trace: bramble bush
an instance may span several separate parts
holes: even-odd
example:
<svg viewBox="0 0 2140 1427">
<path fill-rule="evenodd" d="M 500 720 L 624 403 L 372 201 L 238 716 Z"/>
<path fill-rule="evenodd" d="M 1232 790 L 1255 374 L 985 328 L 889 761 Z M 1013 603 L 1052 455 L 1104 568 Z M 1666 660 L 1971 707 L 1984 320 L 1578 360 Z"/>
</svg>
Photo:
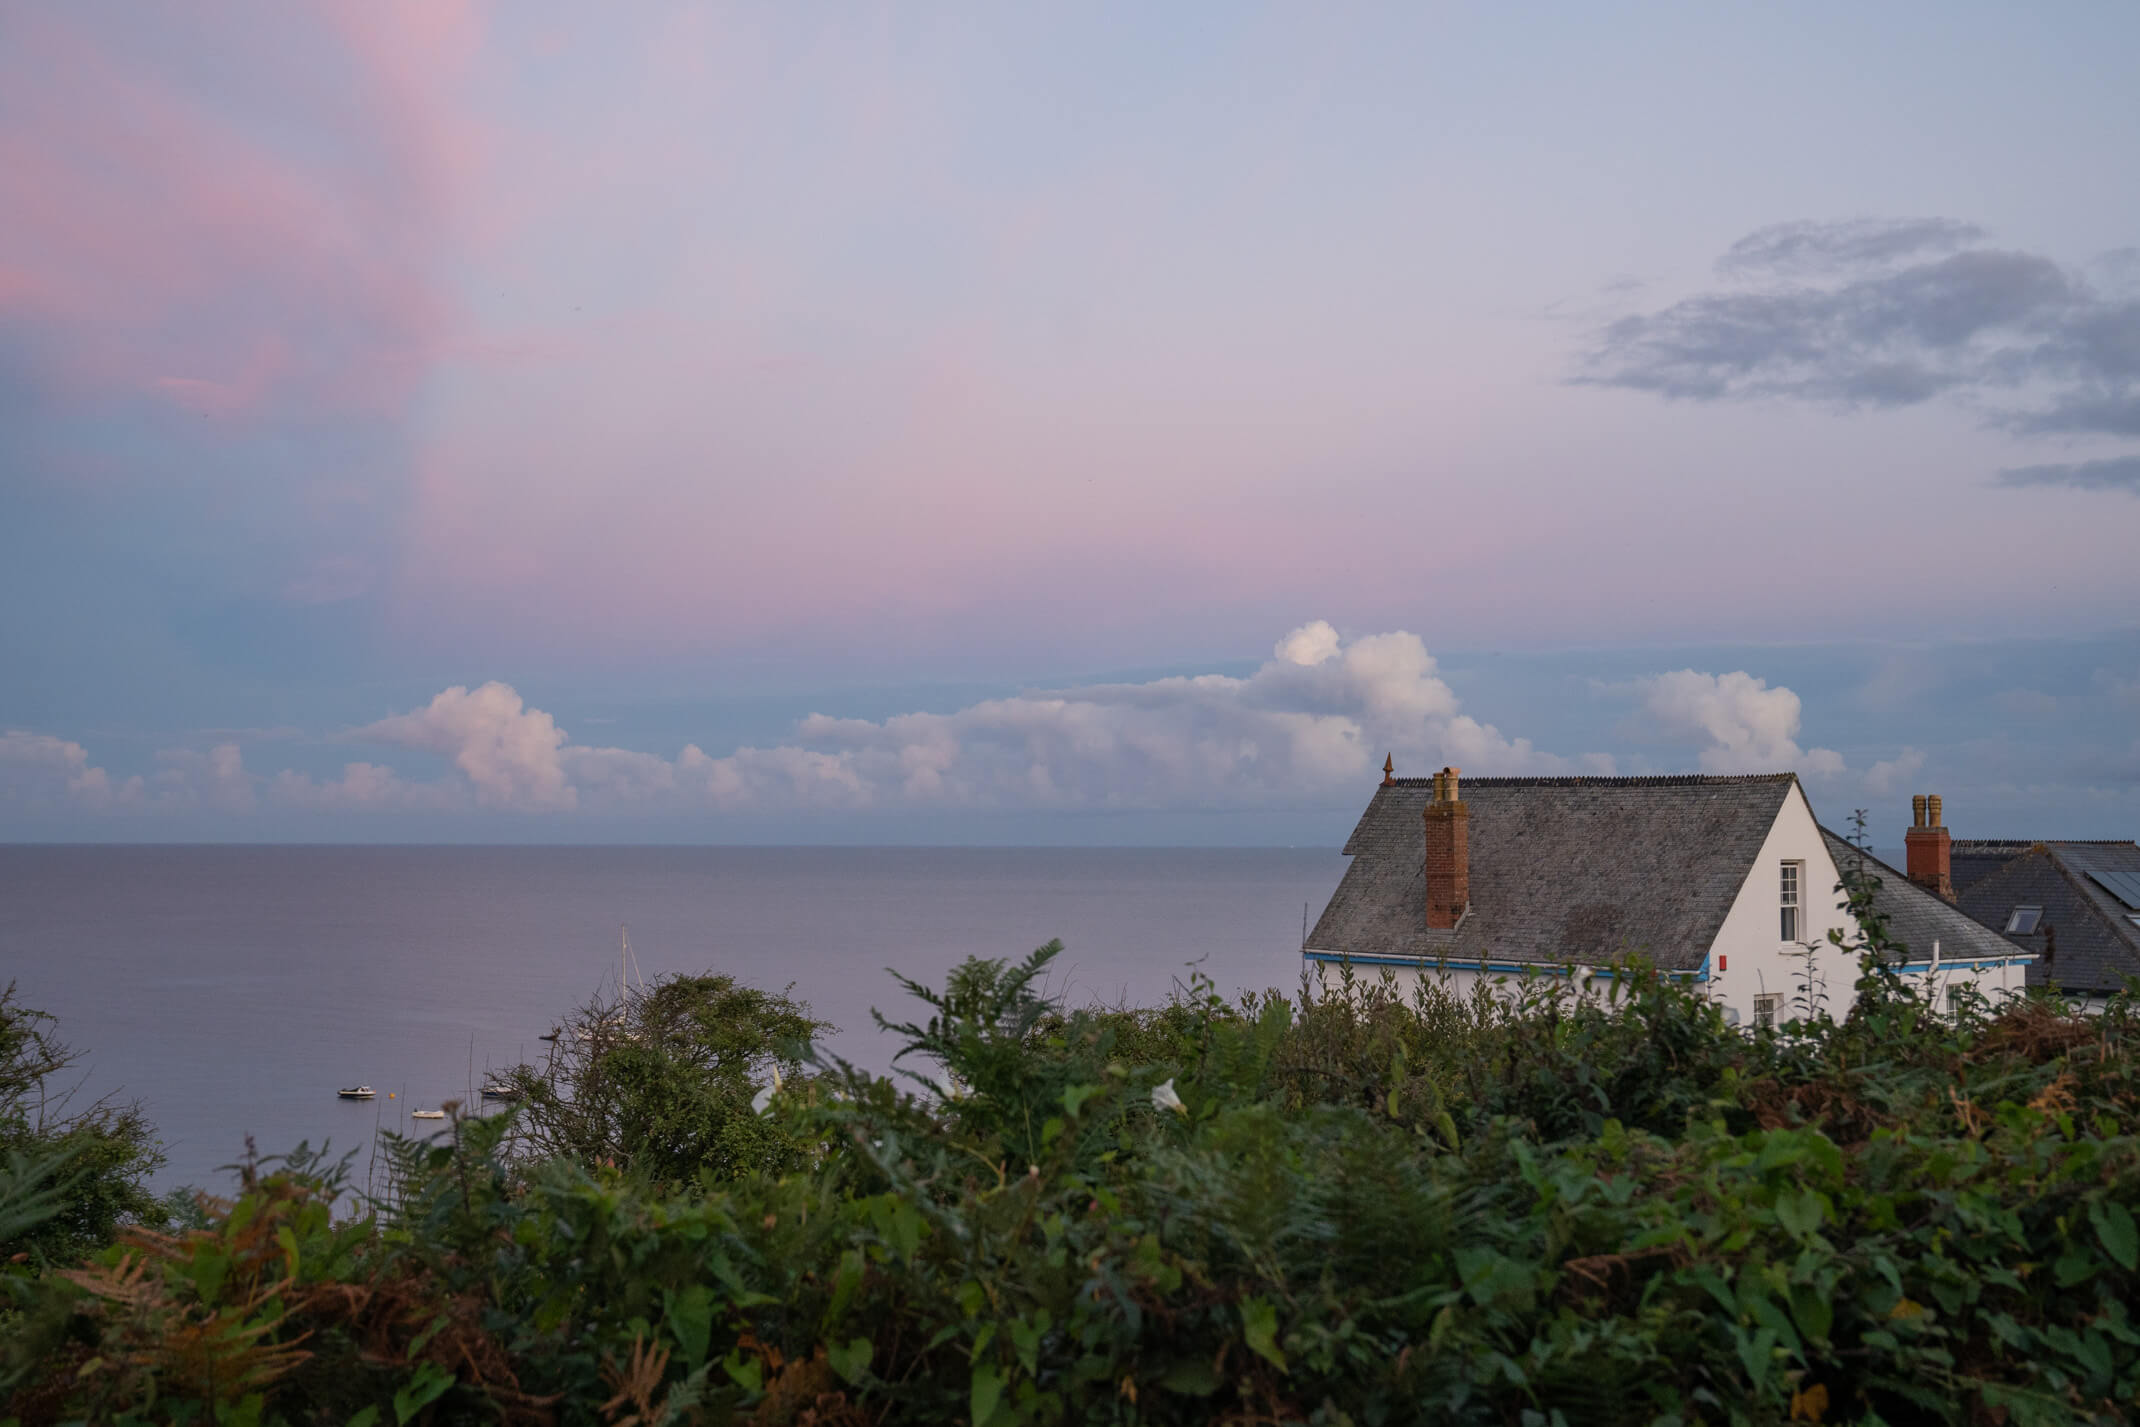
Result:
<svg viewBox="0 0 2140 1427">
<path fill-rule="evenodd" d="M 1881 966 L 1876 926 L 1852 1015 L 1745 1033 L 1692 990 L 1624 965 L 1605 1003 L 1571 997 L 1560 981 L 1465 997 L 1353 978 L 1226 1003 L 1200 982 L 1153 1011 L 1066 1009 L 1036 990 L 1054 945 L 1021 962 L 969 962 L 941 989 L 912 985 L 922 1015 L 891 1027 L 929 1082 L 911 1089 L 797 1047 L 739 1168 L 651 1169 L 628 1141 L 594 1159 L 533 1146 L 512 1116 L 458 1118 L 439 1142 L 393 1141 L 395 1195 L 356 1218 L 334 1218 L 341 1171 L 311 1156 L 248 1164 L 236 1191 L 190 1232 L 131 1229 L 81 1267 L 14 1279 L 21 1319 L 1 1372 L 21 1422 L 972 1423 L 1260 1423 L 2123 1422 L 2140 1398 L 2140 1146 L 2131 998 L 2084 1019 L 2043 998 L 1939 1014 Z"/>
<path fill-rule="evenodd" d="M 560 1025 L 545 1065 L 516 1067 L 504 1077 L 520 1107 L 512 1126 L 511 1148 L 520 1156 L 622 1167 L 648 1188 L 674 1190 L 707 1176 L 728 1180 L 752 1171 L 777 1171 L 798 1166 L 791 1140 L 753 1111 L 754 1093 L 770 1075 L 798 1073 L 797 1049 L 831 1027 L 786 995 L 740 985 L 729 975 L 664 976 L 641 990 L 595 997 Z"/>
<path fill-rule="evenodd" d="M 137 1106 L 108 1097 L 78 1105 L 71 1078 L 82 1057 L 57 1037 L 52 1017 L 23 1005 L 12 982 L 0 990 L 0 1262 L 70 1262 L 110 1241 L 120 1222 L 158 1215 L 158 1206 L 144 1184 L 164 1160 L 145 1117 Z"/>
</svg>

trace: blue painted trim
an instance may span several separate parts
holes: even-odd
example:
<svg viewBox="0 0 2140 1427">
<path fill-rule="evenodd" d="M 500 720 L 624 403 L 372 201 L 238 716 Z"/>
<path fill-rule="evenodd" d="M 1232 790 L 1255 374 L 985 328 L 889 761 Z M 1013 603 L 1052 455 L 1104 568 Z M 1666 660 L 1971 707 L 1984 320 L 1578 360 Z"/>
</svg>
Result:
<svg viewBox="0 0 2140 1427">
<path fill-rule="evenodd" d="M 1366 955 L 1347 955 L 1309 950 L 1303 952 L 1304 958 L 1325 965 L 1395 966 L 1421 970 L 1468 970 L 1491 974 L 1573 975 L 1573 968 L 1564 964 L 1498 962 Z M 1962 969 L 1980 971 L 2033 964 L 2040 958 L 2036 953 L 1995 960 L 1941 960 L 1937 965 L 1940 970 Z M 1675 970 L 1664 973 L 1670 977 L 1704 983 L 1712 980 L 1711 956 L 1706 956 L 1700 967 L 1692 971 Z M 1935 966 L 1930 961 L 1900 964 L 1896 969 L 1899 974 L 1930 974 Z M 1590 975 L 1611 980 L 1616 974 L 1609 968 L 1593 968 Z"/>
<path fill-rule="evenodd" d="M 1935 970 L 1964 969 L 1978 971 L 2033 964 L 2039 959 L 2036 954 L 1993 960 L 1950 960 L 1943 958 L 1936 965 L 1929 961 L 1902 964 L 1895 969 L 1900 974 L 1930 974 Z"/>
<path fill-rule="evenodd" d="M 1394 966 L 1422 970 L 1469 970 L 1495 974 L 1531 974 L 1572 976 L 1573 968 L 1565 964 L 1495 962 L 1481 962 L 1464 960 L 1341 954 L 1307 950 L 1302 953 L 1306 959 L 1328 965 L 1344 964 Z M 1707 960 L 1697 971 L 1667 971 L 1669 977 L 1704 981 L 1708 980 Z M 1616 974 L 1609 968 L 1591 968 L 1590 976 L 1613 979 Z"/>
</svg>

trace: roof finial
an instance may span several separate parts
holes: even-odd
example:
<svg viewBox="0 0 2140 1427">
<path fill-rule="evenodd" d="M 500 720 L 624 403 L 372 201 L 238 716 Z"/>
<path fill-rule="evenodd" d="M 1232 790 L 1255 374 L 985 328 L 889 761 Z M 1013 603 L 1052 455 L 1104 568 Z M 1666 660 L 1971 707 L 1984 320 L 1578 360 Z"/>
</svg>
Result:
<svg viewBox="0 0 2140 1427">
<path fill-rule="evenodd" d="M 1393 770 L 1393 754 L 1386 754 L 1385 763 L 1383 769 L 1383 786 L 1390 786 L 1394 783 Z"/>
</svg>

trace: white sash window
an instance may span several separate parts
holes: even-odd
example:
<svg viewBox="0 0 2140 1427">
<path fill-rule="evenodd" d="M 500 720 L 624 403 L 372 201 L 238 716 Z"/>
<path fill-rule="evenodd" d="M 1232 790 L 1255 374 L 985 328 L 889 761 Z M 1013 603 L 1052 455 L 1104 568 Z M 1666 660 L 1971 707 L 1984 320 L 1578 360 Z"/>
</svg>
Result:
<svg viewBox="0 0 2140 1427">
<path fill-rule="evenodd" d="M 1803 862 L 1788 861 L 1781 863 L 1780 896 L 1780 919 L 1781 941 L 1796 942 L 1802 940 L 1801 921 L 1801 894 L 1803 879 Z"/>
</svg>

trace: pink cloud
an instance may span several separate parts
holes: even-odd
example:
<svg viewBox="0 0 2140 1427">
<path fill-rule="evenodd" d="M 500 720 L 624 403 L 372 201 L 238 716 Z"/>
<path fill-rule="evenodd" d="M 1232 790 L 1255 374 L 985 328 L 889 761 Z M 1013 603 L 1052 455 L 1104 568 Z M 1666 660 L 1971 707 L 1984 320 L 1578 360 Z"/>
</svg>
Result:
<svg viewBox="0 0 2140 1427">
<path fill-rule="evenodd" d="M 255 808 L 258 777 L 244 768 L 241 748 L 235 743 L 225 742 L 203 752 L 190 749 L 164 749 L 156 755 L 161 768 L 153 780 L 155 801 L 165 807 L 205 807 L 232 812 L 250 812 Z"/>
<path fill-rule="evenodd" d="M 473 689 L 457 685 L 441 692 L 425 708 L 384 719 L 356 731 L 357 738 L 419 749 L 448 756 L 473 787 L 480 806 L 548 811 L 576 807 L 578 791 L 568 778 L 559 753 L 567 738 L 549 713 L 525 706 L 520 695 L 508 685 L 494 681 Z"/>
<path fill-rule="evenodd" d="M 414 782 L 401 778 L 393 769 L 367 762 L 347 763 L 340 778 L 323 782 L 293 770 L 279 771 L 269 785 L 269 797 L 280 806 L 327 812 L 450 811 L 466 808 L 468 800 L 463 786 L 448 781 Z"/>
<path fill-rule="evenodd" d="M 453 82 L 478 33 L 468 4 L 347 4 L 326 11 L 327 26 L 295 24 L 282 9 L 166 35 L 173 53 L 149 61 L 147 44 L 118 45 L 60 9 L 11 16 L 0 84 L 0 212 L 0 307 L 31 327 L 46 359 L 46 375 L 85 393 L 133 390 L 159 393 L 183 407 L 228 417 L 267 405 L 298 412 L 395 412 L 409 400 L 450 324 L 435 272 L 448 231 L 450 194 L 476 151 L 471 128 L 454 106 Z M 274 114 L 240 120 L 209 84 L 182 73 L 188 46 L 217 45 L 270 77 Z"/>
<path fill-rule="evenodd" d="M 138 804 L 144 795 L 141 778 L 114 779 L 103 767 L 91 764 L 87 751 L 80 743 L 26 730 L 0 730 L 0 804 L 19 801 L 33 807 L 71 804 L 96 810 Z"/>
</svg>

